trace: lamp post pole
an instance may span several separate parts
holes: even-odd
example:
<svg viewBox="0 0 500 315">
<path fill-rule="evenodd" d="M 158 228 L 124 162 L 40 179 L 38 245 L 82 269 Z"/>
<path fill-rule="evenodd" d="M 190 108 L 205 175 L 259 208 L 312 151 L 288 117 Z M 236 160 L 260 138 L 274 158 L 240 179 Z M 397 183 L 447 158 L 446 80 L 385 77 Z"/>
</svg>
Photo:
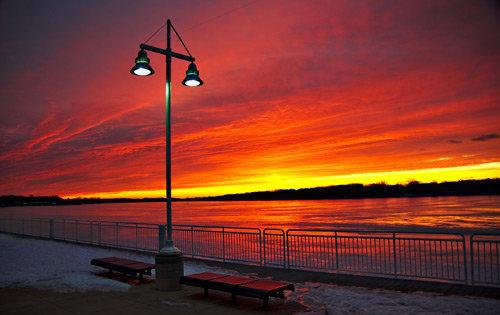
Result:
<svg viewBox="0 0 500 315">
<path fill-rule="evenodd" d="M 167 54 L 165 55 L 166 59 L 166 215 L 167 231 L 166 250 L 173 248 L 172 231 L 172 211 L 171 188 L 171 64 L 172 60 L 171 53 L 171 23 L 169 18 L 167 21 Z"/>
<path fill-rule="evenodd" d="M 150 66 L 146 51 L 150 51 L 164 55 L 166 64 L 166 138 L 166 234 L 166 243 L 161 232 L 162 237 L 160 243 L 159 253 L 155 256 L 156 268 L 156 288 L 163 291 L 180 290 L 179 279 L 183 274 L 182 252 L 174 246 L 172 236 L 172 214 L 171 175 L 171 69 L 172 57 L 190 62 L 185 78 L 182 83 L 187 86 L 198 86 L 204 84 L 198 75 L 199 73 L 194 63 L 195 59 L 190 53 L 179 35 L 168 18 L 166 25 L 167 27 L 167 48 L 163 49 L 144 44 L 140 44 L 140 50 L 135 60 L 136 64 L 130 71 L 133 75 L 145 76 L 153 74 L 154 70 Z M 173 52 L 171 48 L 171 30 L 173 30 L 186 50 L 188 55 Z"/>
</svg>

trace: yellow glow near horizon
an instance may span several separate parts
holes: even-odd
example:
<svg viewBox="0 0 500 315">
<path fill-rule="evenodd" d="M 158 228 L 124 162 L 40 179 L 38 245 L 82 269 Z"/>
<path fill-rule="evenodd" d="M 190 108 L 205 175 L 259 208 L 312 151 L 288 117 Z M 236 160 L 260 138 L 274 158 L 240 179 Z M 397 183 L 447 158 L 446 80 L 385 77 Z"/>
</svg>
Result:
<svg viewBox="0 0 500 315">
<path fill-rule="evenodd" d="M 438 182 L 474 179 L 496 178 L 500 177 L 500 162 L 493 162 L 480 164 L 454 167 L 436 168 L 382 172 L 364 173 L 303 178 L 273 174 L 255 178 L 252 179 L 253 184 L 225 185 L 172 189 L 173 197 L 182 198 L 208 196 L 214 196 L 228 194 L 284 189 L 294 189 L 357 183 L 364 184 L 369 184 L 383 182 L 390 184 L 406 183 L 411 180 L 416 180 L 420 182 Z M 165 197 L 165 190 L 145 190 L 135 191 L 131 190 L 129 191 L 107 192 L 102 192 L 72 195 L 64 195 L 63 198 L 130 198 Z"/>
</svg>

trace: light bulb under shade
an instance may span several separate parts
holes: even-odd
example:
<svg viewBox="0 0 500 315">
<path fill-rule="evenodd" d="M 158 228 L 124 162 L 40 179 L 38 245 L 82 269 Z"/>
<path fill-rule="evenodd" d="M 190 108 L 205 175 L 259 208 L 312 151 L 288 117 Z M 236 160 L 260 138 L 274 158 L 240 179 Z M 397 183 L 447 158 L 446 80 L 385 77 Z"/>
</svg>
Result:
<svg viewBox="0 0 500 315">
<path fill-rule="evenodd" d="M 133 74 L 140 76 L 147 76 L 152 74 L 150 70 L 145 68 L 138 68 L 133 70 Z"/>
<path fill-rule="evenodd" d="M 194 87 L 198 86 L 202 84 L 203 83 L 199 81 L 201 80 L 189 79 L 185 81 L 184 80 L 183 84 L 190 87 Z"/>
</svg>

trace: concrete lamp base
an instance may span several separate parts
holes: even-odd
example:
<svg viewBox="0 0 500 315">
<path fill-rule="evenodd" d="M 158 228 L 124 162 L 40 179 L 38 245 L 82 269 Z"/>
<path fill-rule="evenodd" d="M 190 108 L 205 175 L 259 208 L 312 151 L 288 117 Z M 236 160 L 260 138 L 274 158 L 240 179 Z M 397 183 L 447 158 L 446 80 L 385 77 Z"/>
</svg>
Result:
<svg viewBox="0 0 500 315">
<path fill-rule="evenodd" d="M 181 290 L 181 286 L 179 283 L 180 277 L 184 275 L 183 261 L 183 257 L 182 252 L 171 244 L 167 244 L 167 246 L 160 250 L 160 252 L 155 256 L 156 272 L 156 286 L 157 290 L 162 291 L 176 291 Z"/>
</svg>

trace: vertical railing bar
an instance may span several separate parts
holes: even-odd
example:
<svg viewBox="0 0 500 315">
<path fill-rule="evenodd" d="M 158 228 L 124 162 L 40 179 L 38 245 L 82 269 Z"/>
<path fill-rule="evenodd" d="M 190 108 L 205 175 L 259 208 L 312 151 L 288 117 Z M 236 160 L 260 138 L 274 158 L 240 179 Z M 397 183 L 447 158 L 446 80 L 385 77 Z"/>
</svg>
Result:
<svg viewBox="0 0 500 315">
<path fill-rule="evenodd" d="M 399 262 L 398 267 L 399 265 L 398 272 L 403 275 L 404 275 L 405 271 L 406 271 L 404 263 L 404 258 L 406 254 L 405 251 L 405 242 L 404 238 L 399 238 L 396 240 L 397 248 L 397 253 L 399 257 Z M 403 244 L 403 248 L 402 246 L 401 244 Z"/>
<path fill-rule="evenodd" d="M 433 274 L 432 254 L 432 247 L 431 240 L 426 240 L 428 241 L 424 241 L 428 244 L 429 250 L 428 254 L 429 264 L 426 263 L 426 266 L 430 267 L 427 269 L 429 270 L 428 277 L 432 278 Z M 427 254 L 427 250 L 426 248 L 426 252 Z M 427 249 L 427 246 L 426 247 Z"/>
<path fill-rule="evenodd" d="M 397 277 L 397 266 L 396 247 L 396 235 L 393 231 L 392 235 L 393 245 L 393 255 L 394 273 L 395 277 Z"/>
<path fill-rule="evenodd" d="M 497 242 L 495 243 L 496 247 L 496 258 L 497 274 L 497 281 L 500 282 L 500 267 L 499 250 L 499 243 Z"/>
<path fill-rule="evenodd" d="M 89 243 L 92 244 L 94 243 L 93 238 L 93 221 L 90 221 L 89 224 Z"/>
<path fill-rule="evenodd" d="M 433 258 L 435 265 L 435 277 L 438 278 L 439 278 L 439 269 L 440 265 L 438 259 L 438 254 L 436 242 L 437 240 L 434 239 L 433 242 L 434 256 L 434 260 Z"/>
<path fill-rule="evenodd" d="M 289 235 L 289 231 L 287 230 L 285 235 L 286 249 L 286 268 L 290 268 L 289 255 L 289 249 L 290 245 L 288 237 Z"/>
<path fill-rule="evenodd" d="M 364 253 L 363 239 L 359 237 L 359 234 L 356 239 L 357 252 L 358 260 L 358 270 L 360 271 L 364 271 L 365 268 Z"/>
<path fill-rule="evenodd" d="M 267 264 L 266 245 L 267 247 L 266 236 L 266 229 L 264 229 L 263 232 L 263 244 L 261 244 L 261 247 L 263 251 L 263 265 L 266 266 Z"/>
<path fill-rule="evenodd" d="M 337 231 L 334 232 L 335 242 L 335 251 L 336 269 L 338 272 L 339 268 L 339 261 L 338 244 L 338 235 Z"/>
<path fill-rule="evenodd" d="M 259 246 L 258 246 L 259 248 L 259 260 L 261 267 L 263 262 L 263 261 L 262 242 L 262 235 L 260 227 L 258 230 L 259 230 L 259 244 L 258 242 Z"/>
<path fill-rule="evenodd" d="M 284 230 L 280 230 L 282 231 L 282 235 L 283 251 L 283 263 L 284 269 L 287 269 L 287 250 L 288 246 L 287 242 L 287 238 Z"/>
<path fill-rule="evenodd" d="M 355 266 L 356 270 L 360 270 L 360 264 L 359 247 L 359 241 L 357 236 L 354 237 L 355 242 L 355 246 L 354 244 L 352 245 L 356 247 L 355 248 L 354 250 L 355 256 L 354 256 L 356 260 Z"/>
<path fill-rule="evenodd" d="M 138 249 L 138 228 L 139 230 L 138 226 L 138 223 L 136 223 L 135 226 L 135 249 Z"/>
<path fill-rule="evenodd" d="M 471 284 L 474 285 L 475 278 L 474 273 L 475 269 L 475 265 L 474 248 L 474 244 L 473 237 L 474 239 L 474 234 L 472 234 L 470 238 L 470 248 L 471 266 Z"/>
<path fill-rule="evenodd" d="M 383 253 L 384 269 L 384 273 L 389 273 L 388 269 L 387 268 L 387 257 L 388 259 L 386 249 L 387 241 L 385 238 L 383 241 Z"/>
<path fill-rule="evenodd" d="M 466 243 L 465 236 L 462 234 L 461 233 L 462 243 L 463 256 L 464 274 L 464 282 L 467 286 L 468 282 L 468 275 L 467 260 Z"/>
<path fill-rule="evenodd" d="M 446 242 L 445 244 L 446 252 L 446 256 L 445 254 L 446 260 L 446 267 L 447 277 L 448 279 L 452 279 L 452 277 L 450 275 L 450 270 L 449 251 L 449 242 Z"/>
<path fill-rule="evenodd" d="M 101 245 L 101 222 L 98 222 L 98 244 Z"/>
<path fill-rule="evenodd" d="M 455 264 L 455 253 L 454 244 L 456 244 L 456 242 L 454 241 L 451 242 L 452 256 L 452 279 L 456 279 Z M 457 247 L 458 249 L 458 244 Z"/>
<path fill-rule="evenodd" d="M 431 267 L 431 277 L 435 278 L 434 274 L 438 275 L 437 274 L 436 269 L 437 269 L 437 265 L 436 256 L 437 258 L 436 249 L 436 241 L 434 240 L 430 240 L 429 243 L 429 247 L 430 251 L 429 256 L 429 264 Z M 432 253 L 432 252 L 434 251 L 434 257 Z"/>
<path fill-rule="evenodd" d="M 191 225 L 191 255 L 193 259 L 194 257 L 194 252 L 195 254 L 194 245 L 194 229 Z"/>
<path fill-rule="evenodd" d="M 428 277 L 428 270 L 429 270 L 427 262 L 427 244 L 426 240 L 423 240 L 424 248 L 424 261 L 425 273 L 425 277 Z"/>
<path fill-rule="evenodd" d="M 118 222 L 116 222 L 115 225 L 115 243 L 118 248 Z"/>
<path fill-rule="evenodd" d="M 486 256 L 486 242 L 482 241 L 484 242 L 480 242 L 483 244 L 483 272 L 484 282 L 486 282 L 486 265 L 487 261 Z"/>
<path fill-rule="evenodd" d="M 439 249 L 438 249 L 436 244 L 436 248 L 437 252 L 439 252 L 439 257 L 437 257 L 436 258 L 436 262 L 439 258 L 439 267 L 438 277 L 440 272 L 440 275 L 441 279 L 446 279 L 444 272 L 445 264 L 444 266 L 442 247 L 442 242 L 441 240 L 437 240 L 434 242 L 438 242 L 439 246 Z"/>
</svg>

